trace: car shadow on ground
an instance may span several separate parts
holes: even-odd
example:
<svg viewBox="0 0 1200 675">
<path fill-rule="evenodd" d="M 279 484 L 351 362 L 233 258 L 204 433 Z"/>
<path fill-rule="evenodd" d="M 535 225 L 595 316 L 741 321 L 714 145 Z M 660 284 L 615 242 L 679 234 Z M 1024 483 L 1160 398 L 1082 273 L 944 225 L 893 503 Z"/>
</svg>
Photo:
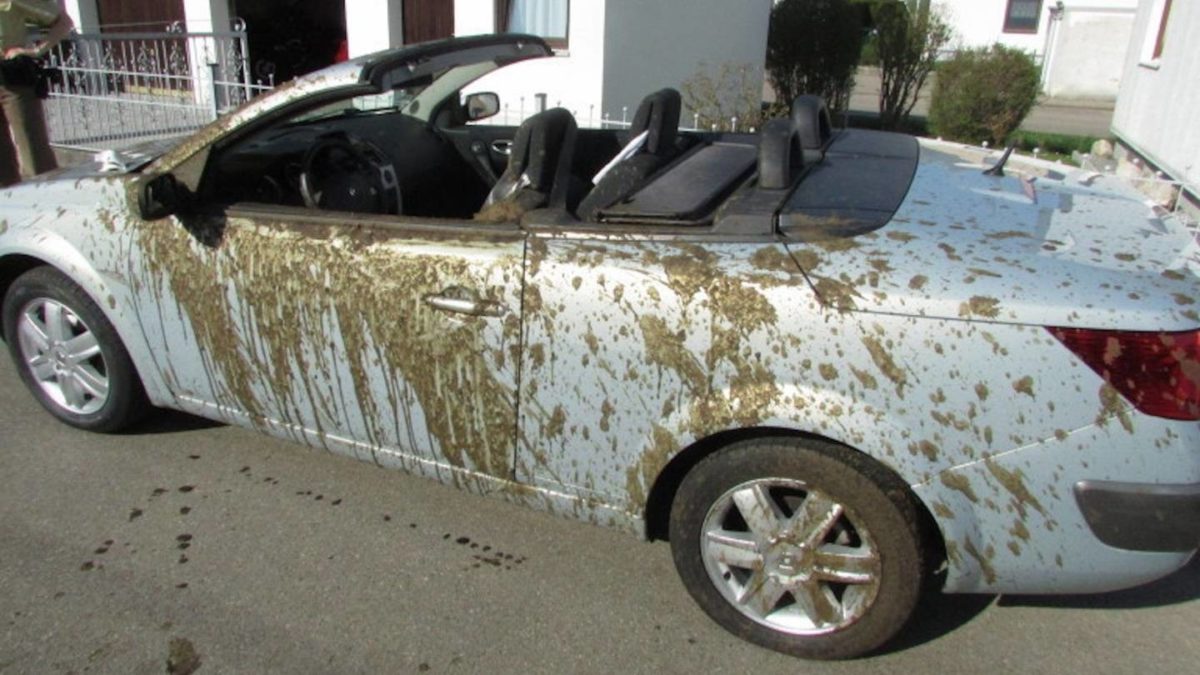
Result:
<svg viewBox="0 0 1200 675">
<path fill-rule="evenodd" d="M 949 595 L 936 592 L 929 592 L 922 597 L 911 621 L 904 630 L 874 655 L 879 656 L 905 651 L 939 639 L 953 632 L 973 620 L 991 606 L 996 599 L 996 595 Z"/>
<path fill-rule="evenodd" d="M 1183 568 L 1171 575 L 1155 582 L 1130 589 L 1100 594 L 1070 595 L 949 595 L 933 592 L 923 597 L 910 625 L 875 655 L 880 656 L 905 651 L 942 638 L 970 622 L 994 604 L 998 607 L 1029 607 L 1070 610 L 1085 609 L 1111 610 L 1152 608 L 1179 604 L 1200 599 L 1200 557 L 1196 557 Z"/>
<path fill-rule="evenodd" d="M 1093 595 L 1060 595 L 1038 596 L 1007 595 L 1000 598 L 998 605 L 1002 607 L 1012 606 L 1075 609 L 1138 609 L 1160 607 L 1179 604 L 1200 599 L 1200 558 L 1193 558 L 1188 565 L 1169 576 L 1146 585 L 1125 590 Z"/>
<path fill-rule="evenodd" d="M 134 436 L 164 434 L 178 432 L 194 431 L 226 426 L 224 423 L 193 415 L 180 411 L 164 409 L 156 409 L 147 415 L 146 419 L 128 429 L 123 433 Z"/>
</svg>

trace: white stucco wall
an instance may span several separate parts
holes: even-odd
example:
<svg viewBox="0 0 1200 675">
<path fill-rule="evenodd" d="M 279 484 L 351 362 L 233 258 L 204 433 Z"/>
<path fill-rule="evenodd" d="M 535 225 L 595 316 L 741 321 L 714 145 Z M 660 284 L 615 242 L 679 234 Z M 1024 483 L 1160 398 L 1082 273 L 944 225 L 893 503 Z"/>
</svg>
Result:
<svg viewBox="0 0 1200 675">
<path fill-rule="evenodd" d="M 1004 20 L 1009 0 L 935 0 L 934 6 L 940 9 L 956 31 L 956 45 L 962 47 L 986 47 L 998 42 L 1006 46 L 1020 48 L 1040 55 L 1045 49 L 1050 7 L 1054 5 L 1054 0 L 1043 0 L 1037 33 L 1004 33 Z M 1119 9 L 1134 10 L 1138 4 L 1138 0 L 1064 0 L 1063 5 L 1069 10 L 1098 10 Z"/>
<path fill-rule="evenodd" d="M 1153 40 L 1158 28 L 1153 11 L 1155 3 L 1148 0 L 1139 7 L 1111 127 L 1120 140 L 1157 165 L 1174 178 L 1186 183 L 1193 195 L 1200 195 L 1200 127 L 1195 118 L 1200 106 L 1200 48 L 1200 3 L 1173 2 L 1164 40 L 1164 50 L 1160 60 L 1152 64 L 1143 62 L 1142 48 L 1147 40 Z"/>
<path fill-rule="evenodd" d="M 713 73 L 721 64 L 749 64 L 753 69 L 754 91 L 760 91 L 772 0 L 610 0 L 605 26 L 606 48 L 604 63 L 604 108 L 611 116 L 619 117 L 623 106 L 628 106 L 630 116 L 645 95 L 664 87 L 679 87 L 705 63 Z"/>
<path fill-rule="evenodd" d="M 183 0 L 183 8 L 188 32 L 225 32 L 231 29 L 231 16 L 229 10 L 229 4 L 223 0 Z"/>
<path fill-rule="evenodd" d="M 402 0 L 345 0 L 346 27 L 348 51 L 351 58 L 401 45 L 403 41 Z"/>
<path fill-rule="evenodd" d="M 1068 5 L 1060 20 L 1050 27 L 1046 50 L 1043 56 L 1043 90 L 1047 95 L 1057 97 L 1095 99 L 1113 101 L 1117 95 L 1133 28 L 1136 10 L 1132 8 L 1076 8 Z"/>
<path fill-rule="evenodd" d="M 99 23 L 98 6 L 96 0 L 64 0 L 62 7 L 71 18 L 78 32 L 83 33 L 89 33 L 98 32 Z"/>
<path fill-rule="evenodd" d="M 526 115 L 534 109 L 536 93 L 546 93 L 548 106 L 562 105 L 573 111 L 581 126 L 599 126 L 606 113 L 612 121 L 631 116 L 644 95 L 666 86 L 678 87 L 705 62 L 715 66 L 725 62 L 750 64 L 755 68 L 760 88 L 771 0 L 571 0 L 568 47 L 552 58 L 516 65 L 479 80 L 469 91 L 496 90 L 514 118 L 523 105 Z M 493 0 L 456 0 L 456 34 L 463 35 L 493 31 Z"/>
<path fill-rule="evenodd" d="M 582 126 L 598 126 L 601 120 L 600 108 L 603 88 L 605 44 L 604 40 L 606 9 L 615 0 L 571 0 L 568 32 L 568 47 L 553 57 L 513 65 L 480 79 L 465 92 L 494 91 L 500 95 L 502 107 L 506 107 L 509 115 L 496 118 L 494 123 L 515 123 L 535 111 L 537 93 L 546 93 L 548 107 L 563 106 L 572 111 Z M 494 32 L 494 0 L 457 0 L 455 7 L 455 35 L 468 35 Z"/>
</svg>

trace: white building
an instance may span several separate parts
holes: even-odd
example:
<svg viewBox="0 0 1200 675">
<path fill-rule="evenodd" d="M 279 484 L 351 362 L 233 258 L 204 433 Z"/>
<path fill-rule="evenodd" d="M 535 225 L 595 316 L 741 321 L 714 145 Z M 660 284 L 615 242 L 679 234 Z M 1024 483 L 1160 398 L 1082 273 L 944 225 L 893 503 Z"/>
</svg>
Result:
<svg viewBox="0 0 1200 675">
<path fill-rule="evenodd" d="M 1139 7 L 1111 128 L 1126 152 L 1121 153 L 1121 173 L 1152 176 L 1157 169 L 1181 183 L 1194 200 L 1200 199 L 1200 127 L 1195 118 L 1200 106 L 1200 48 L 1200 6 L 1189 0 L 1145 0 Z"/>
<path fill-rule="evenodd" d="M 334 44 L 344 36 L 351 57 L 405 44 L 447 37 L 499 32 L 527 32 L 547 37 L 556 50 L 556 57 L 516 66 L 480 82 L 477 88 L 497 91 L 514 119 L 522 109 L 527 114 L 537 109 L 543 93 L 546 105 L 562 105 L 574 111 L 581 124 L 598 125 L 605 115 L 616 120 L 631 115 L 644 95 L 666 86 L 678 87 L 704 64 L 715 68 L 725 63 L 749 66 L 761 86 L 771 0 L 318 0 L 344 5 L 344 20 L 319 27 L 330 35 L 292 35 L 299 40 L 325 46 L 334 33 Z M 226 31 L 232 18 L 250 13 L 267 18 L 253 23 L 287 20 L 286 12 L 298 10 L 286 0 L 64 0 L 68 12 L 84 32 L 95 32 L 107 9 L 113 16 L 146 15 L 182 20 L 190 32 Z M 251 25 L 251 54 L 256 50 L 254 30 L 263 26 Z M 332 50 L 322 49 L 321 53 L 332 59 Z"/>
<path fill-rule="evenodd" d="M 1034 54 L 1043 66 L 1043 92 L 1055 97 L 1112 100 L 1116 97 L 1125 60 L 1125 50 L 1132 32 L 1138 0 L 935 0 L 934 4 L 955 30 L 957 47 L 985 47 L 998 43 Z"/>
<path fill-rule="evenodd" d="M 537 94 L 546 93 L 549 106 L 560 105 L 572 110 L 582 126 L 596 126 L 606 116 L 616 120 L 631 116 L 644 95 L 667 86 L 677 88 L 704 65 L 714 68 L 724 63 L 751 66 L 757 92 L 761 88 L 771 0 L 538 0 L 526 4 L 533 6 L 558 5 L 566 9 L 566 40 L 557 42 L 557 56 L 509 67 L 480 82 L 477 88 L 497 91 L 512 110 L 523 105 L 529 110 L 535 103 Z M 497 0 L 455 0 L 455 33 L 460 35 L 493 32 L 501 19 L 496 13 Z M 540 28 L 531 15 L 525 25 L 509 29 Z M 520 0 L 511 0 L 510 12 L 515 13 Z"/>
</svg>

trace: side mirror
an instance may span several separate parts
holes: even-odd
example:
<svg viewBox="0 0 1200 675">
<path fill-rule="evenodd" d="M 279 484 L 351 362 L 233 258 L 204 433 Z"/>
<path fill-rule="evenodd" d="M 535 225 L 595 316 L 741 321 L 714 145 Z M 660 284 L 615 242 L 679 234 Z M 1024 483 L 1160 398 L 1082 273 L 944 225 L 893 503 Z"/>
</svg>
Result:
<svg viewBox="0 0 1200 675">
<path fill-rule="evenodd" d="M 500 110 L 500 100 L 498 94 L 491 92 L 480 92 L 471 94 L 465 97 L 464 106 L 467 121 L 476 121 L 488 118 L 497 114 Z"/>
<path fill-rule="evenodd" d="M 179 183 L 173 174 L 167 173 L 148 177 L 140 184 L 138 196 L 138 207 L 141 218 L 148 221 L 161 219 L 170 215 L 180 213 L 186 205 L 187 189 Z"/>
</svg>

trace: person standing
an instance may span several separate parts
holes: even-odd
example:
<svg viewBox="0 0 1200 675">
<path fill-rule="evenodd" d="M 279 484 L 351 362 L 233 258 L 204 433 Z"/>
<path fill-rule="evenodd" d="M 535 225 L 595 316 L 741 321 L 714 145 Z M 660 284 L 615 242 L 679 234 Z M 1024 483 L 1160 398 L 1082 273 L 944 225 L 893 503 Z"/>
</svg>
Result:
<svg viewBox="0 0 1200 675">
<path fill-rule="evenodd" d="M 0 117 L 5 123 L 6 133 L 0 134 L 0 185 L 6 185 L 55 168 L 56 162 L 49 144 L 41 103 L 35 93 L 36 69 L 33 59 L 41 57 L 71 31 L 73 23 L 55 0 L 0 0 L 0 50 L 3 54 L 3 70 L 0 76 Z M 27 24 L 48 28 L 44 41 L 34 46 L 28 46 Z"/>
</svg>

